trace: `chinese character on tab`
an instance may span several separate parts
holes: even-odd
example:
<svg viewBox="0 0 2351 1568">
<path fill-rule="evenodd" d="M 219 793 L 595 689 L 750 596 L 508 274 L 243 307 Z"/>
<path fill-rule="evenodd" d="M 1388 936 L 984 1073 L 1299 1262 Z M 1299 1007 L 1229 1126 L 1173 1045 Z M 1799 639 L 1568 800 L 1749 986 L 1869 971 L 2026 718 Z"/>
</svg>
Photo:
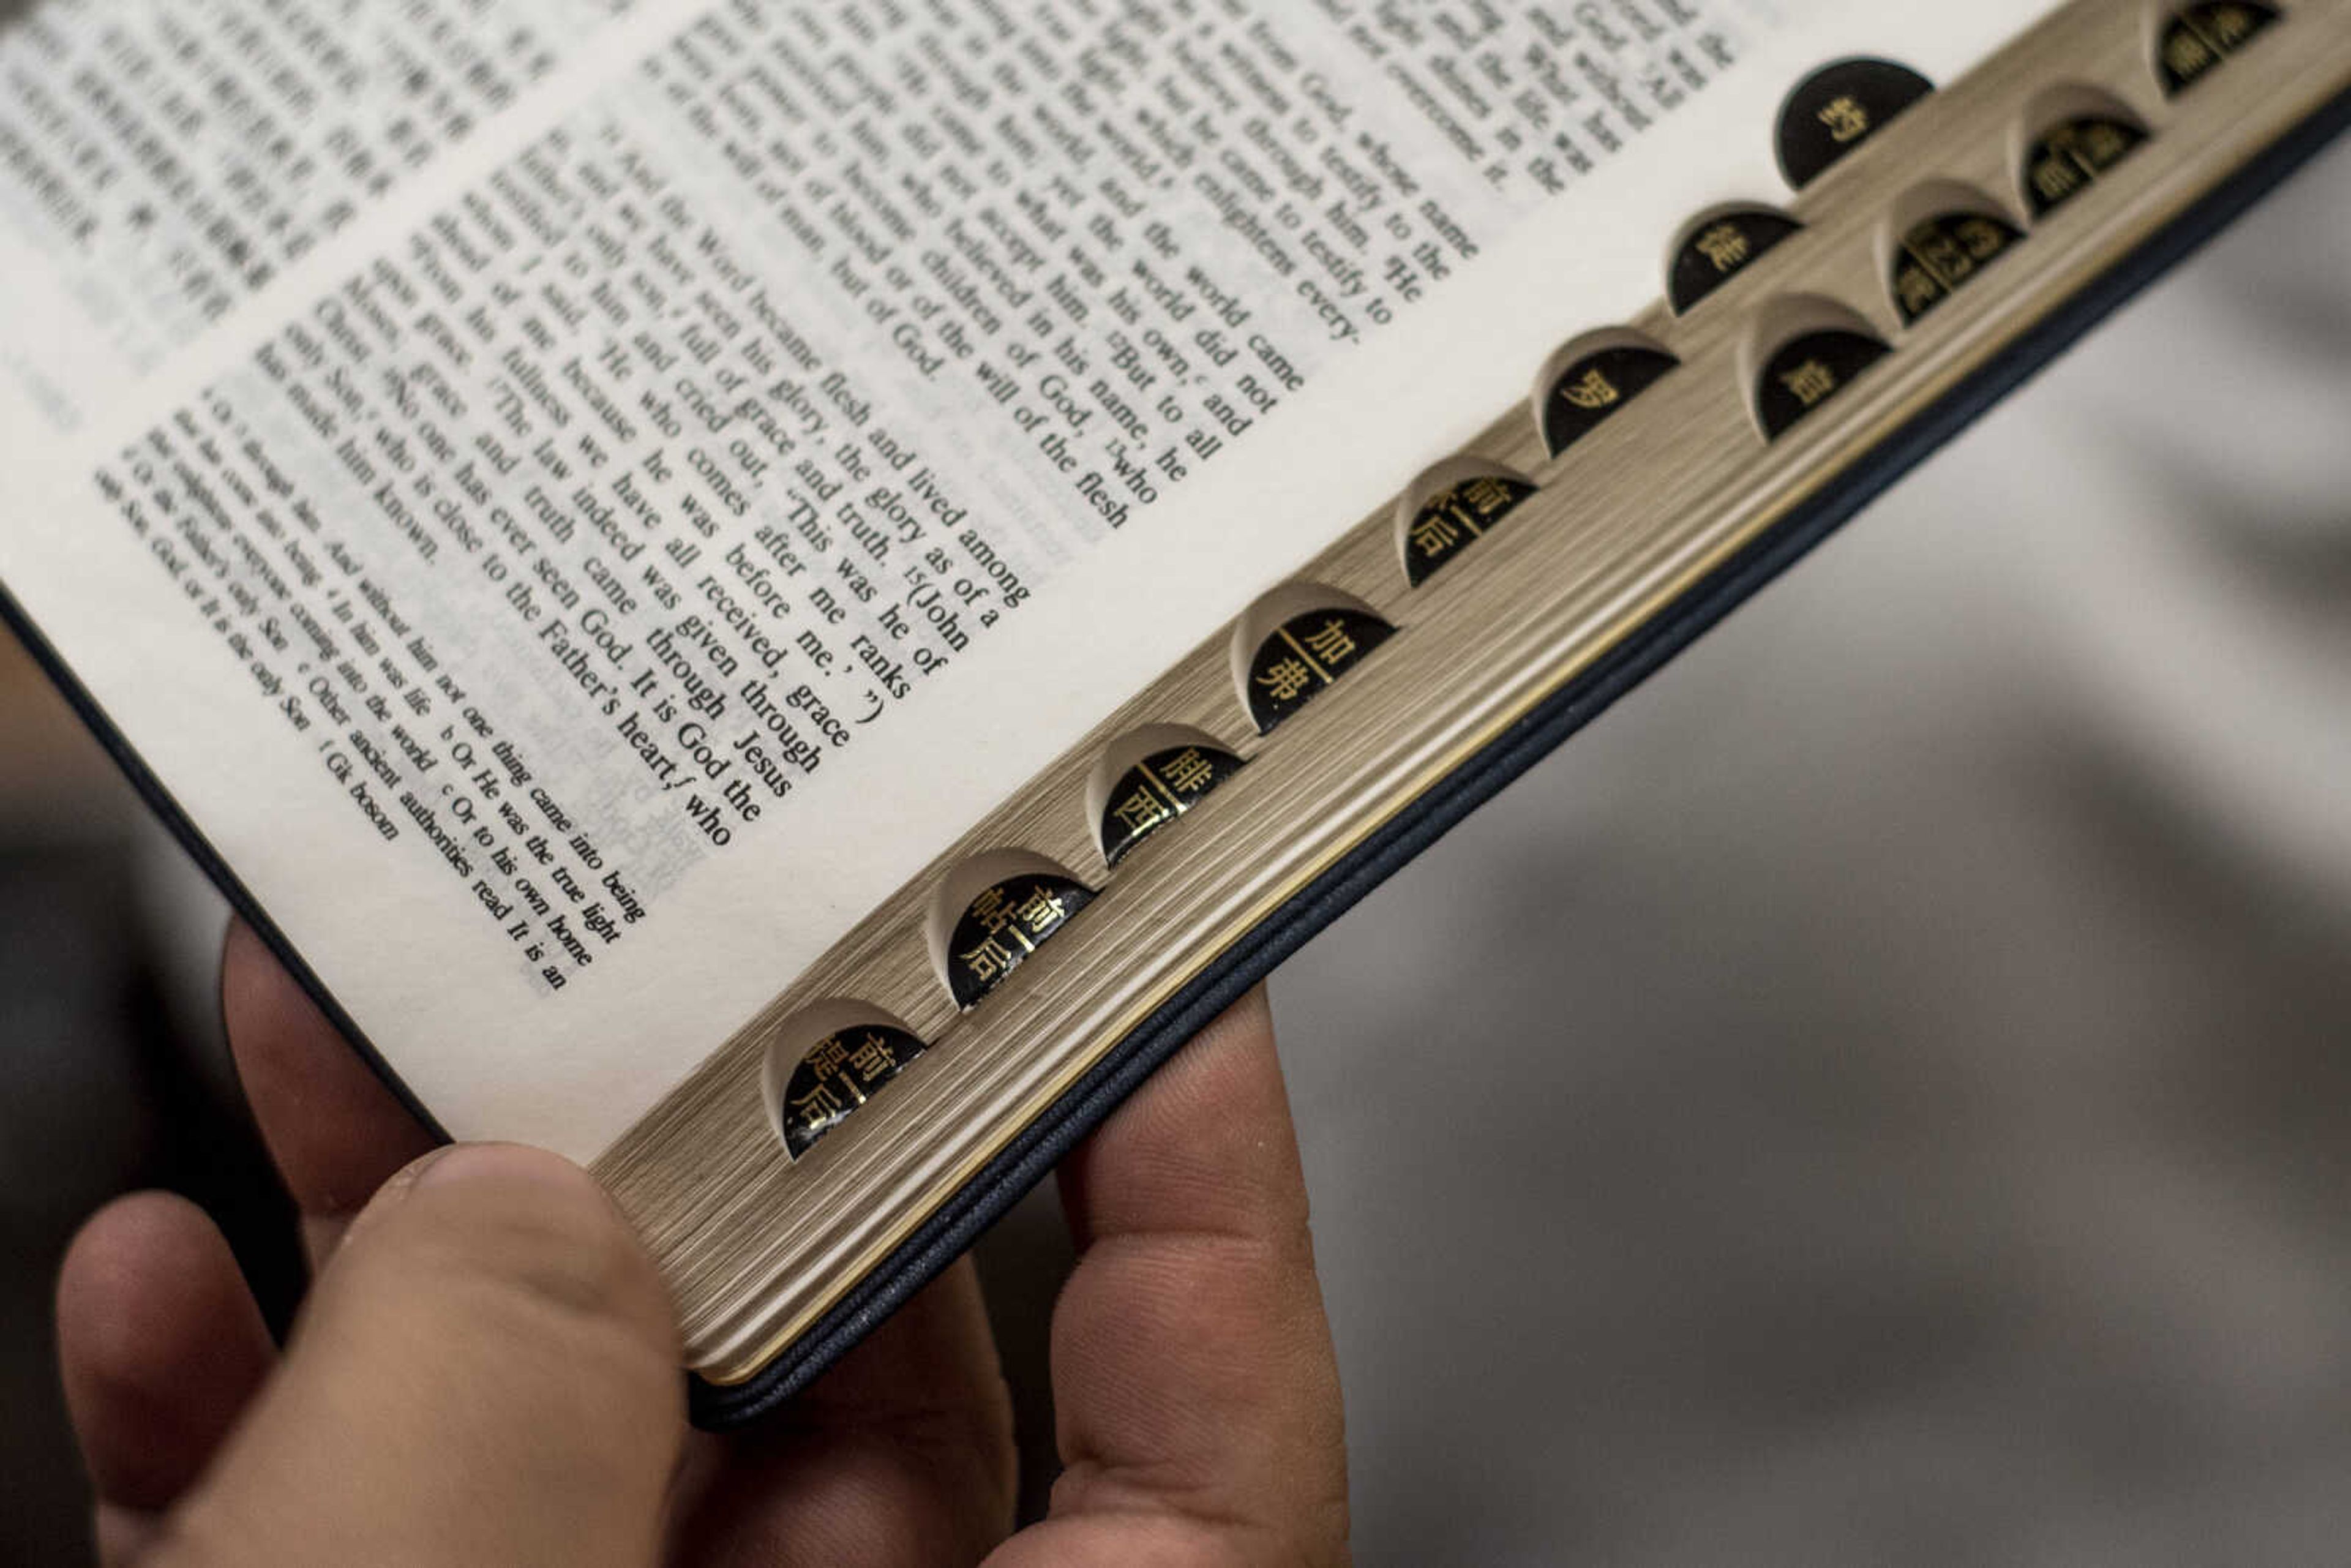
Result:
<svg viewBox="0 0 2351 1568">
<path fill-rule="evenodd" d="M 1164 762 L 1159 770 L 1169 789 L 1179 796 L 1191 796 L 1206 790 L 1217 781 L 1216 765 L 1196 747 L 1186 747 Z"/>
<path fill-rule="evenodd" d="M 830 1083 L 820 1082 L 803 1095 L 789 1101 L 789 1105 L 797 1119 L 804 1124 L 820 1124 L 843 1117 L 855 1107 L 843 1102 Z"/>
<path fill-rule="evenodd" d="M 1345 663 L 1358 653 L 1358 645 L 1344 622 L 1335 616 L 1317 631 L 1308 633 L 1302 640 L 1307 650 L 1326 666 L 1335 666 Z"/>
<path fill-rule="evenodd" d="M 1410 529 L 1411 547 L 1419 554 L 1430 557 L 1439 556 L 1458 546 L 1465 537 L 1462 527 L 1444 511 L 1433 509 L 1423 513 L 1415 519 Z"/>
<path fill-rule="evenodd" d="M 1852 95 L 1842 95 L 1830 100 L 1818 110 L 1818 119 L 1829 131 L 1834 141 L 1840 144 L 1849 143 L 1866 134 L 1870 128 L 1869 115 L 1863 105 Z"/>
<path fill-rule="evenodd" d="M 1256 677 L 1275 702 L 1288 702 L 1297 697 L 1314 684 L 1317 677 L 1302 658 L 1290 657 L 1276 661 Z"/>
<path fill-rule="evenodd" d="M 1132 834 L 1139 836 L 1149 832 L 1171 820 L 1174 813 L 1165 801 L 1146 787 L 1135 789 L 1113 809 L 1118 822 Z"/>
<path fill-rule="evenodd" d="M 2259 27 L 2258 19 L 2249 8 L 2241 5 L 2225 5 L 2211 9 L 2204 17 L 2206 25 L 2221 46 L 2232 49 L 2244 41 Z"/>
<path fill-rule="evenodd" d="M 849 1054 L 847 1061 L 863 1083 L 870 1085 L 886 1079 L 896 1072 L 901 1065 L 889 1041 L 879 1034 L 868 1033 L 856 1051 Z"/>
<path fill-rule="evenodd" d="M 1936 278 L 1924 266 L 1914 263 L 1902 268 L 1896 275 L 1896 287 L 1899 305 L 1907 318 L 1914 318 L 1939 300 L 1944 289 Z"/>
<path fill-rule="evenodd" d="M 1501 480 L 1487 475 L 1471 480 L 1459 490 L 1460 498 L 1483 519 L 1513 507 L 1522 497 Z"/>
<path fill-rule="evenodd" d="M 1956 226 L 1955 235 L 1973 259 L 1980 261 L 1987 259 L 2004 249 L 2009 242 L 2010 232 L 2001 225 L 1981 216 L 1964 220 Z"/>
<path fill-rule="evenodd" d="M 1738 225 L 1726 221 L 1716 225 L 1698 235 L 1693 243 L 1718 272 L 1727 274 L 1743 264 L 1750 256 L 1751 248 L 1747 235 Z"/>
<path fill-rule="evenodd" d="M 2073 193 L 2085 183 L 2085 177 L 2071 160 L 2061 154 L 2052 154 L 2032 167 L 2031 177 L 2035 194 L 2043 205 L 2053 205 Z"/>
<path fill-rule="evenodd" d="M 1050 888 L 1038 887 L 1029 892 L 1018 908 L 1017 916 L 1022 928 L 1031 936 L 1040 937 L 1050 934 L 1067 918 L 1069 911 L 1063 898 Z"/>
<path fill-rule="evenodd" d="M 810 1051 L 804 1061 L 808 1071 L 820 1079 L 834 1075 L 848 1056 L 848 1050 L 838 1038 L 828 1038 Z"/>
<path fill-rule="evenodd" d="M 974 901 L 968 912 L 969 917 L 989 935 L 999 934 L 1010 924 L 1014 916 L 1009 898 L 1002 886 L 994 886 L 987 889 Z"/>
<path fill-rule="evenodd" d="M 1956 237 L 1933 225 L 1921 225 L 1907 241 L 1921 262 L 1947 282 L 1956 286 L 1974 271 L 1974 261 Z"/>
<path fill-rule="evenodd" d="M 2183 29 L 2174 33 L 2164 47 L 2164 64 L 2177 77 L 2183 79 L 2195 78 L 2215 62 L 2217 57 L 2211 47 L 2198 34 Z"/>
<path fill-rule="evenodd" d="M 2100 120 L 2092 123 L 2083 131 L 2081 139 L 2083 151 L 2095 165 L 2103 168 L 2117 161 L 2131 149 L 2131 140 L 2121 127 L 2110 121 Z"/>
<path fill-rule="evenodd" d="M 1590 411 L 1609 407 L 1621 400 L 1622 393 L 1599 368 L 1593 367 L 1576 382 L 1561 388 L 1561 395 L 1574 407 Z"/>
<path fill-rule="evenodd" d="M 974 979 L 984 987 L 991 986 L 1008 975 L 1017 964 L 1019 958 L 998 937 L 991 936 L 978 946 L 959 956 L 960 961 Z"/>
<path fill-rule="evenodd" d="M 1781 380 L 1787 389 L 1803 406 L 1810 408 L 1835 391 L 1838 384 L 1834 373 L 1818 359 L 1810 359 L 1782 373 Z"/>
</svg>

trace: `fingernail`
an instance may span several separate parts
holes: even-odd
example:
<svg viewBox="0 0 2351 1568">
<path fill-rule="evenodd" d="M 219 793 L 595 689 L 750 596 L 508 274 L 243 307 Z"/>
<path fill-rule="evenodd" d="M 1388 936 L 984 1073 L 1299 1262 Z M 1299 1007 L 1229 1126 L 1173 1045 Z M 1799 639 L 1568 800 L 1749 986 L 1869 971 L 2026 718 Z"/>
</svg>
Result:
<svg viewBox="0 0 2351 1568">
<path fill-rule="evenodd" d="M 486 1143 L 451 1145 L 411 1167 L 416 1186 L 488 1181 L 577 1189 L 583 1182 L 579 1169 L 541 1150 L 517 1144 Z"/>
<path fill-rule="evenodd" d="M 368 1201 L 350 1219 L 334 1240 L 332 1250 L 339 1252 L 375 1222 L 385 1209 L 405 1198 L 429 1170 L 457 1151 L 460 1145 L 443 1145 L 418 1157 L 386 1179 Z"/>
<path fill-rule="evenodd" d="M 443 1145 L 418 1157 L 386 1179 L 371 1201 L 380 1201 L 385 1197 L 402 1196 L 422 1179 L 426 1171 L 457 1150 L 461 1145 Z"/>
</svg>

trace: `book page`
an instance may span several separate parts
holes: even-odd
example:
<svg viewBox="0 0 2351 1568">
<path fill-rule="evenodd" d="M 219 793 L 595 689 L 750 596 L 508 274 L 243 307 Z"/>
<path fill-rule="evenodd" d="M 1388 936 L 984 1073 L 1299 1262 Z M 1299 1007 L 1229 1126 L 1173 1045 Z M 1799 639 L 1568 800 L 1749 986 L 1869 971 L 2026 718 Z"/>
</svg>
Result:
<svg viewBox="0 0 2351 1568">
<path fill-rule="evenodd" d="M 1830 57 L 1878 53 L 1948 81 L 2045 8 L 2025 0 L 1905 13 L 1854 0 L 1635 0 L 1513 5 L 1249 0 L 403 1 L 354 9 L 322 0 L 53 0 L 0 44 L 0 409 L 16 461 L 0 484 L 0 579 L 402 1078 L 455 1134 L 521 1138 L 590 1158 L 885 896 L 1140 686 L 1511 403 L 1556 345 L 1656 297 L 1668 238 L 1709 203 L 1782 197 L 1771 132 L 1785 89 Z"/>
</svg>

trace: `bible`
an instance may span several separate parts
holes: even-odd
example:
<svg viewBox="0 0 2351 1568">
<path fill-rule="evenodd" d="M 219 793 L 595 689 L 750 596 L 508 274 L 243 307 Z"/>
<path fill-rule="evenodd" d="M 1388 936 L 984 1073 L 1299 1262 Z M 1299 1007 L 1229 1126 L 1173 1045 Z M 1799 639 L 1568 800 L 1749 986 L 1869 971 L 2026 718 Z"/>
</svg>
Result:
<svg viewBox="0 0 2351 1568">
<path fill-rule="evenodd" d="M 2351 108 L 2351 0 L 2015 0 L 1897 8 L 1850 0 L 43 0 L 0 37 L 1 579 L 9 620 L 209 873 L 406 1102 L 444 1134 L 540 1143 L 590 1165 L 660 1259 L 683 1321 L 698 1418 L 719 1425 L 774 1408 L 959 1252 L 1188 1035 L 1405 859 L 1524 769 L 2323 143 Z"/>
</svg>

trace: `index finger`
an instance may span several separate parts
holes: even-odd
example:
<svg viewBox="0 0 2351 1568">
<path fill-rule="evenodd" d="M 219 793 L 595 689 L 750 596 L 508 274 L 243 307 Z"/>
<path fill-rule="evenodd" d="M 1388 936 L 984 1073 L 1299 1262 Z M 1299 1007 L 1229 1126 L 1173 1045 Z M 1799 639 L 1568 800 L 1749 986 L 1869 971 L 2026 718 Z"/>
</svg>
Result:
<svg viewBox="0 0 2351 1568">
<path fill-rule="evenodd" d="M 1236 1531 L 1283 1544 L 1282 1560 L 1343 1562 L 1348 1519 L 1342 1407 L 1334 1355 L 1313 1262 L 1305 1185 L 1265 998 L 1259 988 L 1209 1027 L 1117 1112 L 1063 1169 L 1063 1197 L 1082 1252 L 1055 1314 L 1052 1364 L 1065 1472 L 1054 1493 L 1054 1525 L 1072 1533 L 1100 1529 L 1099 1545 L 1134 1542 L 1138 1528 L 1172 1542 L 1220 1539 Z"/>
<path fill-rule="evenodd" d="M 414 1119 L 246 925 L 237 920 L 227 930 L 222 973 L 223 1006 L 230 1044 L 250 1107 L 277 1168 L 298 1206 L 314 1260 L 330 1248 L 349 1220 L 390 1176 L 434 1146 L 438 1140 Z"/>
</svg>

